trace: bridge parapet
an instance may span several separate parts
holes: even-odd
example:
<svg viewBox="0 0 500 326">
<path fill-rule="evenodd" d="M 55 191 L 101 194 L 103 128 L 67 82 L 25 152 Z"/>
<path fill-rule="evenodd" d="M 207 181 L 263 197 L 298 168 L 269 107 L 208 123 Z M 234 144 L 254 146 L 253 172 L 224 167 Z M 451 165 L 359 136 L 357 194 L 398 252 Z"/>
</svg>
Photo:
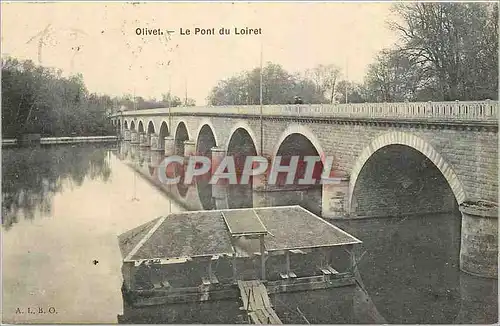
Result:
<svg viewBox="0 0 500 326">
<path fill-rule="evenodd" d="M 378 119 L 385 120 L 417 120 L 470 122 L 498 122 L 498 101 L 480 101 L 430 102 L 377 103 L 329 104 L 297 105 L 265 105 L 261 107 L 257 105 L 250 106 L 218 106 L 162 108 L 123 112 L 123 116 L 148 115 L 183 115 L 187 114 L 202 115 L 227 115 L 260 116 L 261 112 L 263 116 L 299 117 L 326 118 Z"/>
</svg>

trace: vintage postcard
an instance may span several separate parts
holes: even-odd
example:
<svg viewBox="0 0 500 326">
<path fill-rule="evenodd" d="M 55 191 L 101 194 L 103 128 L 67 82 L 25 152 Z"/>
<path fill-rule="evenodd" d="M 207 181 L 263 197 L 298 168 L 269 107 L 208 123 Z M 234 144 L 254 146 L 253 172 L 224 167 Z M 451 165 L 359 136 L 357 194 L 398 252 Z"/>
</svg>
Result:
<svg viewBox="0 0 500 326">
<path fill-rule="evenodd" d="M 2 324 L 496 324 L 498 317 L 498 2 L 409 2 L 1 2 L 2 268 Z"/>
</svg>

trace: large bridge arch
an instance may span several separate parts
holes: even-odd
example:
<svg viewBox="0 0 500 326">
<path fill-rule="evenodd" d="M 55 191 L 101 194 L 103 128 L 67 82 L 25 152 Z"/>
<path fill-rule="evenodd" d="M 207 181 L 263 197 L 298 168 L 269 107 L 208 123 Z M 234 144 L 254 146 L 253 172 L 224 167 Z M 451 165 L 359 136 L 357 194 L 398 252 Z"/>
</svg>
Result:
<svg viewBox="0 0 500 326">
<path fill-rule="evenodd" d="M 297 124 L 292 124 L 286 128 L 279 138 L 273 150 L 273 154 L 272 159 L 280 155 L 282 161 L 281 165 L 289 165 L 292 157 L 299 157 L 297 169 L 294 177 L 293 184 L 288 184 L 286 180 L 289 174 L 281 173 L 278 174 L 276 180 L 269 180 L 270 183 L 277 183 L 269 186 L 278 188 L 284 193 L 275 199 L 282 205 L 300 205 L 314 213 L 320 215 L 322 210 L 322 192 L 321 177 L 325 160 L 325 153 L 320 141 L 308 127 Z M 307 156 L 319 156 L 321 161 L 316 163 L 314 167 L 312 177 L 316 181 L 312 184 L 301 184 L 299 180 L 305 178 L 308 165 L 303 159 Z"/>
<path fill-rule="evenodd" d="M 228 186 L 227 203 L 229 208 L 244 208 L 253 207 L 253 178 L 251 177 L 248 183 L 242 184 L 240 183 L 245 161 L 248 156 L 257 156 L 259 152 L 258 144 L 251 128 L 245 123 L 236 123 L 232 128 L 226 146 L 226 155 L 232 157 L 234 160 L 236 171 L 236 176 L 239 184 Z"/>
<path fill-rule="evenodd" d="M 250 125 L 246 122 L 242 120 L 235 122 L 231 128 L 226 144 L 225 149 L 226 153 L 228 153 L 230 145 L 231 140 L 236 133 L 237 132 L 242 130 L 246 132 L 251 139 L 254 146 L 257 154 L 255 155 L 261 155 L 261 153 L 259 143 L 257 138 L 253 130 Z"/>
<path fill-rule="evenodd" d="M 325 158 L 325 153 L 322 146 L 320 141 L 315 135 L 308 127 L 298 124 L 293 124 L 288 126 L 286 130 L 282 133 L 275 146 L 273 150 L 273 157 L 276 157 L 280 148 L 282 144 L 285 140 L 287 138 L 293 134 L 300 134 L 310 141 L 311 143 L 317 151 L 321 158 L 321 160 L 324 164 Z"/>
<path fill-rule="evenodd" d="M 388 147 L 392 145 L 400 145 L 405 146 L 417 151 L 429 160 L 441 173 L 444 178 L 447 182 L 458 204 L 462 203 L 466 198 L 466 194 L 463 186 L 453 169 L 433 146 L 423 139 L 411 133 L 401 132 L 388 132 L 374 139 L 361 153 L 354 164 L 350 174 L 348 196 L 348 208 L 351 212 L 353 201 L 353 194 L 361 172 L 366 163 L 380 150 Z"/>
</svg>

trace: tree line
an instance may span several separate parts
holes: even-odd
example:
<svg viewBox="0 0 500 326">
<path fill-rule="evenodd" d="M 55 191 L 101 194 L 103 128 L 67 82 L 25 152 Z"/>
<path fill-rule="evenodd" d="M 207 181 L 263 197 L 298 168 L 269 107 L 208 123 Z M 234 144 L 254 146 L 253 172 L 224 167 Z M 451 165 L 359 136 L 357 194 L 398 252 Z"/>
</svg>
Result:
<svg viewBox="0 0 500 326">
<path fill-rule="evenodd" d="M 162 100 L 148 99 L 138 96 L 127 95 L 120 97 L 115 97 L 89 92 L 85 85 L 81 74 L 68 77 L 64 77 L 61 70 L 36 65 L 30 60 L 21 61 L 14 58 L 4 58 L 2 62 L 2 136 L 15 138 L 24 133 L 38 133 L 44 136 L 69 136 L 110 135 L 116 133 L 116 129 L 111 124 L 108 118 L 109 114 L 121 110 L 145 109 L 163 107 L 195 104 L 194 100 L 188 98 L 183 103 L 178 96 L 171 95 L 169 92 L 162 95 Z"/>
<path fill-rule="evenodd" d="M 168 92 L 162 94 L 161 100 L 153 99 L 155 98 L 146 99 L 141 96 L 133 96 L 129 94 L 119 97 L 114 98 L 115 103 L 117 103 L 117 109 L 125 111 L 130 110 L 138 110 L 158 108 L 172 107 L 183 106 L 195 106 L 196 104 L 195 100 L 191 98 L 186 98 L 183 100 L 178 96 L 174 95 Z"/>
<path fill-rule="evenodd" d="M 106 110 L 111 106 L 109 97 L 89 93 L 85 86 L 81 75 L 62 77 L 62 71 L 35 65 L 30 61 L 21 61 L 12 58 L 2 59 L 2 136 L 7 137 L 15 137 L 24 133 L 39 133 L 46 136 L 95 135 L 102 135 L 111 134 L 114 130 L 107 118 Z"/>
<path fill-rule="evenodd" d="M 299 95 L 305 103 L 324 103 L 326 100 L 326 96 L 331 90 L 334 95 L 333 90 L 340 71 L 334 65 L 324 66 L 320 66 L 316 69 L 320 78 L 316 81 L 302 74 L 293 74 L 288 72 L 279 64 L 268 62 L 262 69 L 262 104 L 292 103 L 294 97 Z M 260 68 L 256 68 L 252 70 L 243 72 L 236 76 L 220 81 L 211 91 L 207 99 L 211 105 L 253 105 L 260 104 Z"/>
<path fill-rule="evenodd" d="M 310 70 L 294 74 L 287 72 L 279 64 L 267 63 L 262 70 L 262 104 L 290 104 L 295 96 L 300 96 L 304 103 L 337 103 L 427 101 L 437 101 L 498 99 L 498 3 L 397 3 L 391 9 L 397 18 L 389 22 L 389 27 L 399 35 L 398 41 L 390 48 L 382 50 L 368 68 L 362 84 L 350 81 L 343 76 L 342 69 L 334 65 L 319 65 Z M 255 68 L 219 82 L 211 91 L 207 99 L 211 105 L 240 105 L 260 103 L 260 68 Z"/>
</svg>

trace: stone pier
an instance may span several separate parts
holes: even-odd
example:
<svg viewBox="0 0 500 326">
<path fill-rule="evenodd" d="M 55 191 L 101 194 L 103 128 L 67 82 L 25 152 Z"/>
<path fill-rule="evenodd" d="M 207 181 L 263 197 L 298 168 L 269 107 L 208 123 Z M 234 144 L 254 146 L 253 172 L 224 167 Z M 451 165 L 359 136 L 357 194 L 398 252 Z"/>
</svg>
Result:
<svg viewBox="0 0 500 326">
<path fill-rule="evenodd" d="M 149 166 L 155 168 L 157 168 L 164 158 L 164 156 L 162 152 L 157 150 L 151 150 L 150 155 L 150 161 Z"/>
<path fill-rule="evenodd" d="M 224 209 L 228 208 L 227 187 L 228 189 L 227 179 L 221 179 L 220 181 L 212 185 L 212 196 L 215 201 L 215 205 L 216 209 Z M 213 178 L 216 174 L 217 168 L 225 157 L 226 153 L 224 149 L 216 147 L 211 148 L 212 158 L 211 170 Z"/>
<path fill-rule="evenodd" d="M 497 278 L 498 274 L 498 208 L 497 204 L 484 201 L 466 201 L 460 205 L 460 209 L 462 216 L 461 248 L 460 251 L 460 269 L 470 274 L 482 277 Z"/>
<path fill-rule="evenodd" d="M 140 133 L 139 139 L 140 141 L 140 146 L 143 147 L 148 147 L 150 146 L 149 139 L 149 135 L 148 135 L 144 133 Z"/>
<path fill-rule="evenodd" d="M 131 131 L 131 143 L 134 144 L 139 144 L 139 136 L 138 132 L 134 131 Z"/>
<path fill-rule="evenodd" d="M 346 175 L 341 175 L 337 177 L 322 177 L 322 211 L 321 215 L 326 218 L 346 218 L 349 214 L 349 205 L 348 201 L 349 189 L 349 177 Z"/>
<path fill-rule="evenodd" d="M 131 134 L 130 130 L 125 129 L 123 135 L 123 140 L 126 141 L 130 141 L 131 139 Z"/>
<path fill-rule="evenodd" d="M 272 202 L 271 200 L 272 196 L 268 196 L 268 188 L 267 184 L 268 180 L 267 172 L 262 174 L 253 176 L 252 180 L 253 194 L 253 207 L 263 207 L 272 206 Z"/>
<path fill-rule="evenodd" d="M 498 289 L 493 280 L 486 278 L 482 278 L 471 275 L 467 273 L 460 273 L 460 310 L 452 324 L 481 324 L 485 325 L 492 324 L 498 324 L 498 303 Z"/>
<path fill-rule="evenodd" d="M 190 140 L 186 140 L 185 142 L 184 140 L 184 157 L 189 158 L 190 156 L 194 156 L 196 153 L 195 154 L 196 148 L 196 144 L 194 141 Z"/>
<path fill-rule="evenodd" d="M 168 136 L 164 138 L 164 152 L 165 156 L 170 156 L 174 155 L 175 151 L 175 140 L 173 136 Z"/>
<path fill-rule="evenodd" d="M 156 151 L 163 151 L 164 149 L 160 146 L 159 137 L 157 134 L 151 134 L 150 137 L 150 142 L 151 150 Z"/>
</svg>

